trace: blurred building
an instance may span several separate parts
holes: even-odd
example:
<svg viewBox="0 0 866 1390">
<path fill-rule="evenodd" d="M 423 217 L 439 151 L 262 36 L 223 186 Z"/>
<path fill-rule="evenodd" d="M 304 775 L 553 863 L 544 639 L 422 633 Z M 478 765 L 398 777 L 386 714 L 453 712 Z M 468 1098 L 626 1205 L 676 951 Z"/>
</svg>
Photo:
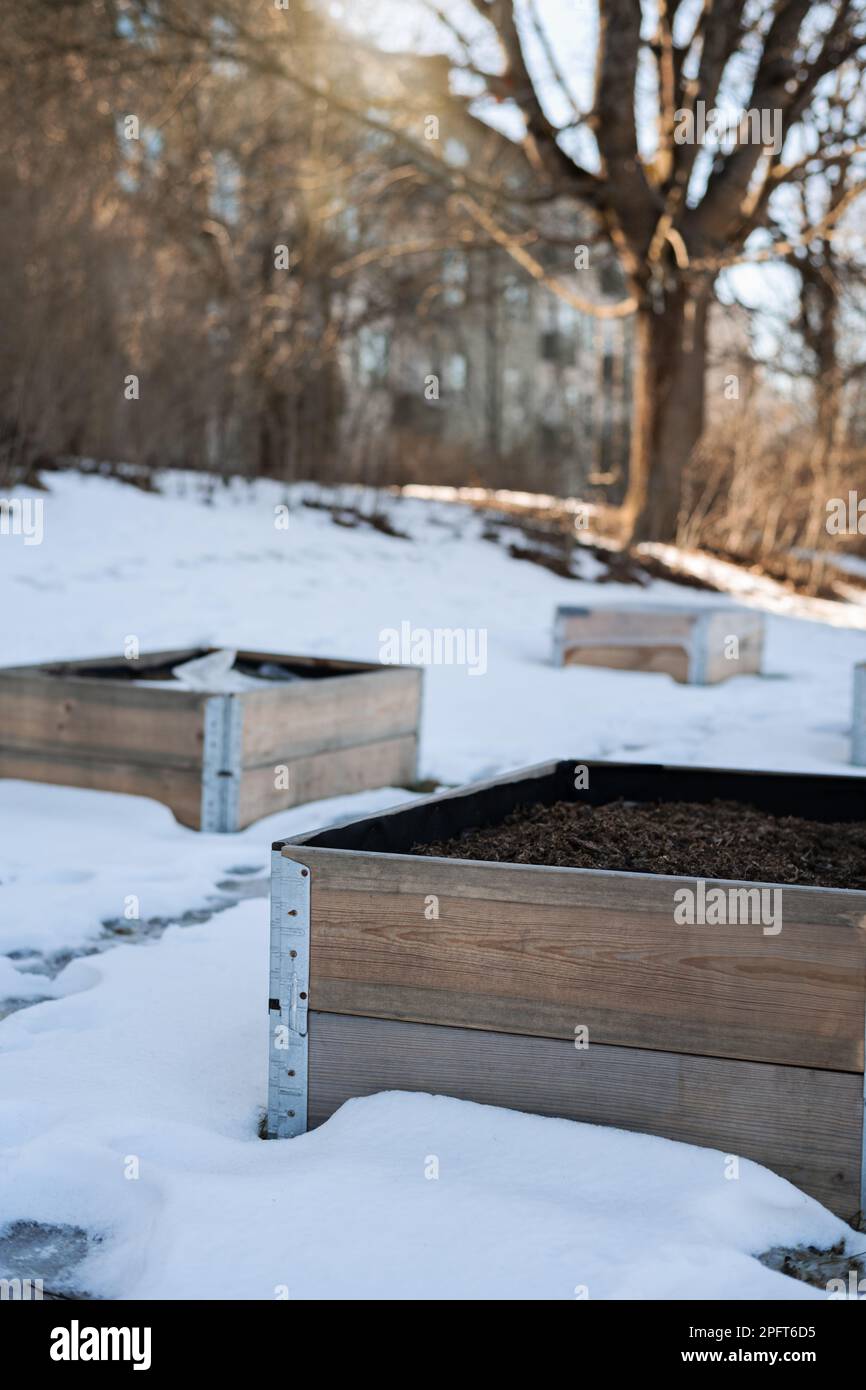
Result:
<svg viewBox="0 0 866 1390">
<path fill-rule="evenodd" d="M 631 388 L 632 320 L 602 319 L 581 312 L 536 279 L 515 258 L 460 214 L 449 189 L 429 178 L 407 196 L 401 216 L 381 228 L 380 237 L 396 244 L 451 226 L 454 245 L 438 255 L 411 257 L 406 265 L 394 262 L 392 284 L 403 275 L 394 310 L 358 331 L 343 358 L 348 403 L 346 452 L 371 434 L 368 475 L 388 481 L 475 482 L 572 494 L 601 486 L 610 502 L 620 501 L 627 477 Z M 537 201 L 537 188 L 521 148 L 498 132 L 451 111 L 448 128 L 437 137 L 437 154 L 502 195 L 485 205 L 505 228 L 524 227 L 529 251 L 548 276 L 586 301 L 612 303 L 626 296 L 621 272 L 604 238 L 594 239 L 592 224 L 568 201 Z M 429 110 L 444 109 L 435 92 L 423 95 L 424 72 L 416 73 L 407 57 L 398 79 L 383 69 L 381 83 L 395 82 L 393 99 L 406 101 L 410 91 L 417 111 L 415 134 L 423 128 L 425 101 Z"/>
<path fill-rule="evenodd" d="M 388 431 L 404 460 L 414 457 L 423 476 L 445 482 L 465 481 L 467 464 L 486 485 L 526 485 L 529 478 L 537 488 L 572 495 L 603 484 L 613 500 L 626 475 L 629 441 L 630 337 L 629 320 L 602 320 L 580 313 L 529 278 L 501 250 L 455 254 L 446 262 L 442 310 L 434 317 L 407 322 L 403 317 L 361 332 L 351 345 L 350 392 L 356 414 L 371 396 L 380 396 L 379 408 L 370 412 L 383 432 L 377 446 L 388 450 Z M 581 272 L 580 293 L 586 293 L 587 272 Z"/>
</svg>

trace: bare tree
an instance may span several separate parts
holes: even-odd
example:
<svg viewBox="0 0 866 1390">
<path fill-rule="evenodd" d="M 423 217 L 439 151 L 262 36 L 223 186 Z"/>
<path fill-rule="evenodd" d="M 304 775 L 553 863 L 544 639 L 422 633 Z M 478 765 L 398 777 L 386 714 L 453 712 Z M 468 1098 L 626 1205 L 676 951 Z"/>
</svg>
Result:
<svg viewBox="0 0 866 1390">
<path fill-rule="evenodd" d="M 807 168 L 813 176 L 847 159 L 849 184 L 844 197 L 832 201 L 816 226 L 802 226 L 797 242 L 805 267 L 832 241 L 841 217 L 863 185 L 863 102 L 849 102 L 840 121 L 819 120 L 832 76 L 847 64 L 850 86 L 859 86 L 864 68 L 864 22 L 861 7 L 847 0 L 828 5 L 791 0 L 752 4 L 744 0 L 707 0 L 699 6 L 667 0 L 642 5 L 632 0 L 598 0 L 595 91 L 590 111 L 562 125 L 552 119 L 547 91 L 551 80 L 563 89 L 573 112 L 575 104 L 549 34 L 544 46 L 549 72 L 530 65 L 530 23 L 540 27 L 536 7 L 511 0 L 471 0 L 471 8 L 497 38 L 498 60 L 493 71 L 482 72 L 467 43 L 463 63 L 491 99 L 508 102 L 523 117 L 522 143 L 539 192 L 568 193 L 594 210 L 621 263 L 636 315 L 633 430 L 626 512 L 631 539 L 671 539 L 676 532 L 685 467 L 703 429 L 708 307 L 718 272 L 756 252 L 763 259 L 787 256 L 792 248 L 772 220 L 778 195 Z M 707 115 L 722 99 L 739 96 L 744 113 L 728 145 L 709 151 L 700 134 Z M 578 160 L 575 128 L 590 156 Z M 646 137 L 651 104 L 655 137 Z"/>
<path fill-rule="evenodd" d="M 405 277 L 394 276 L 388 257 L 421 258 L 428 284 L 449 245 L 490 245 L 487 234 L 467 230 L 465 215 L 433 228 L 422 175 L 389 143 L 387 149 L 331 103 L 290 88 L 264 64 L 253 66 L 220 61 L 218 7 L 190 5 L 189 18 L 208 32 L 202 42 L 166 23 L 145 24 L 145 12 L 95 2 L 44 7 L 42 0 L 25 0 L 0 14 L 0 120 L 10 137 L 0 149 L 0 308 L 4 322 L 16 325 L 0 345 L 0 481 L 4 486 L 32 478 L 34 469 L 67 455 L 131 460 L 150 469 L 174 465 L 289 478 L 337 476 L 344 409 L 341 354 L 362 328 L 411 307 Z M 293 47 L 304 51 L 306 19 L 301 10 L 291 15 Z M 405 247 L 408 197 L 420 201 L 410 244 Z"/>
<path fill-rule="evenodd" d="M 856 84 L 864 71 L 864 16 L 856 0 L 705 0 L 701 5 L 672 0 L 597 0 L 595 90 L 589 111 L 581 112 L 552 36 L 531 0 L 422 4 L 440 28 L 443 52 L 421 60 L 416 53 L 382 53 L 340 33 L 321 15 L 300 52 L 269 23 L 266 33 L 235 6 L 221 6 L 226 21 L 220 43 L 234 58 L 268 68 L 313 98 L 324 99 L 381 134 L 390 134 L 430 177 L 446 177 L 492 235 L 495 223 L 506 247 L 514 230 L 503 225 L 522 202 L 523 219 L 534 201 L 570 198 L 592 209 L 620 261 L 629 294 L 619 311 L 636 314 L 633 429 L 626 513 L 631 539 L 670 539 L 677 529 L 685 467 L 703 428 L 708 310 L 718 272 L 755 254 L 764 260 L 786 256 L 791 248 L 773 224 L 775 199 L 807 164 L 813 173 L 833 166 L 842 152 L 860 154 L 864 131 L 863 106 L 853 103 L 843 124 L 813 119 L 825 100 L 826 84 L 845 66 Z M 417 133 L 424 105 L 429 110 L 468 109 L 484 121 L 490 104 L 513 111 L 521 121 L 520 142 L 534 183 L 531 198 L 487 185 L 483 173 L 467 172 L 433 156 Z M 808 255 L 816 234 L 830 238 L 862 182 L 861 165 L 856 162 L 857 179 L 847 198 L 813 226 L 804 227 L 798 243 Z M 733 100 L 744 115 L 714 149 L 704 139 L 705 117 Z M 183 7 L 165 4 L 155 18 L 192 43 L 210 39 Z M 551 112 L 551 86 L 567 99 L 569 115 L 559 122 Z M 463 78 L 459 96 L 446 85 L 448 69 Z M 346 52 L 353 52 L 358 71 L 347 81 Z M 542 55 L 541 63 L 529 61 L 533 35 Z M 333 45 L 342 44 L 342 61 L 333 62 Z M 495 60 L 483 60 L 494 40 Z"/>
<path fill-rule="evenodd" d="M 281 83 L 294 97 L 358 123 L 385 164 L 389 148 L 426 179 L 448 186 L 455 207 L 545 284 L 543 259 L 533 247 L 547 207 L 571 202 L 593 212 L 600 237 L 616 250 L 627 290 L 620 304 L 601 306 L 557 282 L 547 286 L 589 313 L 635 316 L 630 478 L 625 507 L 626 533 L 632 539 L 672 539 L 683 507 L 683 477 L 704 425 L 708 311 L 719 272 L 748 260 L 779 260 L 801 252 L 806 273 L 834 238 L 863 182 L 864 103 L 853 98 L 825 119 L 841 81 L 854 93 L 863 83 L 866 25 L 860 0 L 602 0 L 574 15 L 576 41 L 595 53 L 594 89 L 583 110 L 560 36 L 546 24 L 538 0 L 356 0 L 347 26 L 334 20 L 324 0 L 253 6 L 239 0 L 87 0 L 27 19 L 32 52 L 65 56 L 78 51 L 70 38 L 84 13 L 91 24 L 90 56 L 126 73 L 153 65 L 240 66 Z M 452 159 L 447 142 L 424 139 L 425 112 L 502 125 L 525 159 L 525 178 L 504 182 Z M 803 174 L 825 177 L 846 158 L 847 193 L 790 235 L 776 214 Z M 423 44 L 393 43 L 413 15 L 424 15 L 430 27 Z M 722 107 L 742 112 L 731 131 L 721 131 L 713 116 Z M 58 10 L 72 15 L 70 34 L 55 22 Z"/>
</svg>

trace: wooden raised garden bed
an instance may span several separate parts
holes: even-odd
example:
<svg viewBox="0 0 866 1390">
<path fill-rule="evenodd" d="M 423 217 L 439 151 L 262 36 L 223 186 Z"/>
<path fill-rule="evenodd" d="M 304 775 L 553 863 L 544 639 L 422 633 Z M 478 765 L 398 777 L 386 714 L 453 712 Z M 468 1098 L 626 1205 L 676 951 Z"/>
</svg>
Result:
<svg viewBox="0 0 866 1390">
<path fill-rule="evenodd" d="M 585 816 L 623 815 L 634 802 L 642 816 L 670 813 L 706 826 L 713 801 L 736 802 L 776 817 L 799 816 L 809 821 L 819 864 L 825 824 L 845 822 L 844 831 L 825 835 L 856 841 L 866 817 L 866 781 L 854 777 L 802 776 L 625 764 L 559 762 L 274 845 L 271 937 L 269 1134 L 288 1137 L 324 1120 L 347 1098 L 393 1088 L 433 1091 L 481 1102 L 654 1133 L 755 1159 L 777 1171 L 848 1219 L 864 1205 L 863 1086 L 866 1003 L 866 891 L 840 887 L 768 885 L 779 920 L 761 917 L 754 876 L 699 881 L 691 876 L 457 858 L 461 835 L 500 824 L 518 808 L 572 803 Z M 731 920 L 682 921 L 683 889 L 698 905 L 720 888 Z M 663 811 L 649 813 L 645 803 L 664 803 Z"/>
<path fill-rule="evenodd" d="M 283 668 L 298 678 L 239 693 L 215 694 L 172 687 L 171 669 L 212 649 L 205 648 L 144 654 L 136 661 L 111 658 L 0 669 L 0 776 L 143 795 L 165 802 L 183 825 L 210 831 L 233 831 L 271 813 L 308 801 L 385 785 L 410 785 L 415 778 L 422 673 L 420 669 L 249 651 L 238 652 L 237 669 L 254 674 L 264 666 Z"/>
<path fill-rule="evenodd" d="M 619 604 L 595 607 L 559 607 L 556 612 L 554 630 L 554 664 L 601 666 L 621 669 L 667 673 L 680 683 L 713 684 L 738 674 L 760 674 L 764 627 L 763 616 L 740 607 L 700 608 L 693 606 Z"/>
</svg>

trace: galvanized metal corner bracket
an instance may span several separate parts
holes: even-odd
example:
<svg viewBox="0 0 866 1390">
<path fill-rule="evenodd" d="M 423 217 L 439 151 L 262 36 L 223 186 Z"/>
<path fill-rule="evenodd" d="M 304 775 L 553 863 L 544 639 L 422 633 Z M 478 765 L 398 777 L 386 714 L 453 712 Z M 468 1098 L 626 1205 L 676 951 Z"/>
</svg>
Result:
<svg viewBox="0 0 866 1390">
<path fill-rule="evenodd" d="M 309 868 L 273 850 L 272 854 L 269 1004 L 269 1076 L 267 1134 L 269 1138 L 295 1137 L 306 1132 L 308 1103 L 308 1032 L 311 874 Z"/>
<path fill-rule="evenodd" d="M 238 830 L 241 772 L 241 750 L 243 715 L 242 700 L 236 695 L 211 695 L 205 700 L 200 823 L 202 831 L 230 833 Z"/>
</svg>

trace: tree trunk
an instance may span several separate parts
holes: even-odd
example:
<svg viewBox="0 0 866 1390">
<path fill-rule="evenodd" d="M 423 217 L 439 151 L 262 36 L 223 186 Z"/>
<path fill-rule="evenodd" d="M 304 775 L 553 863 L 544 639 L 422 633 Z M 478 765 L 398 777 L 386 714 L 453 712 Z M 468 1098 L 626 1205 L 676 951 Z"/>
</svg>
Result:
<svg viewBox="0 0 866 1390">
<path fill-rule="evenodd" d="M 660 311 L 645 305 L 638 310 L 635 337 L 634 393 L 628 492 L 624 504 L 629 542 L 676 540 L 686 466 L 703 430 L 704 420 L 707 315 L 710 293 L 708 285 L 689 290 L 681 286 L 667 296 Z"/>
</svg>

